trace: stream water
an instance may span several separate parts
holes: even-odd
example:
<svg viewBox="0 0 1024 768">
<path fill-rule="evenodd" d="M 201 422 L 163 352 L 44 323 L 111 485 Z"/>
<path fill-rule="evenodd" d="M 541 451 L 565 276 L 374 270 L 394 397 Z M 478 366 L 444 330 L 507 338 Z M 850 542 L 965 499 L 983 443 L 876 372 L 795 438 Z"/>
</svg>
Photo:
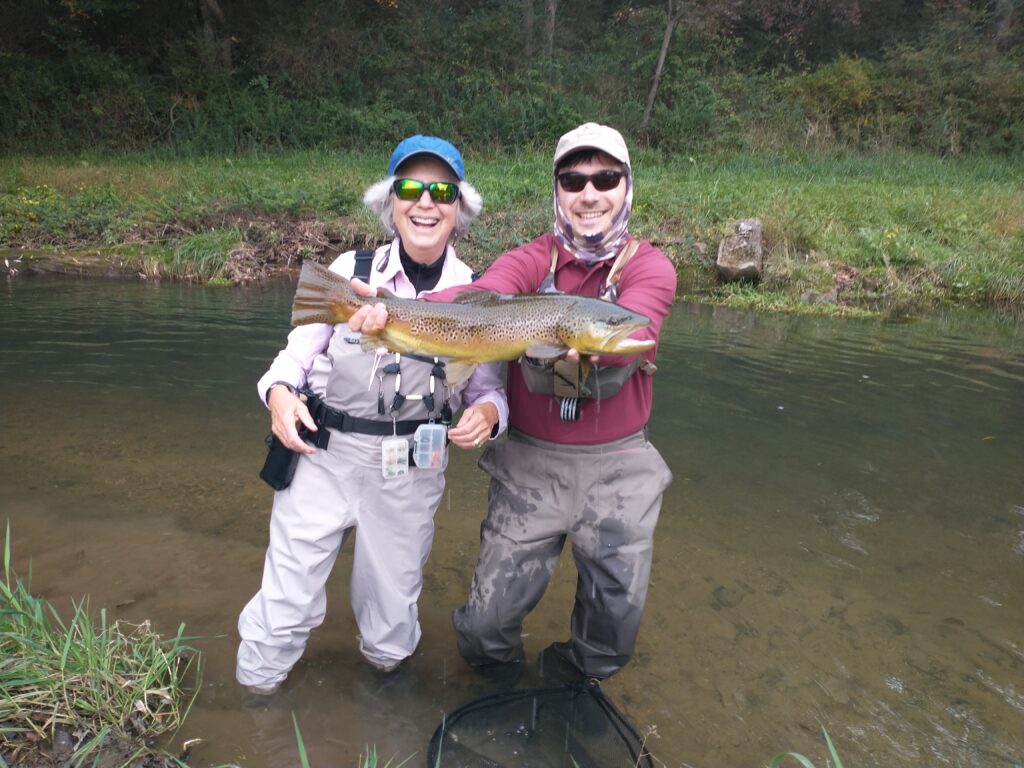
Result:
<svg viewBox="0 0 1024 768">
<path fill-rule="evenodd" d="M 651 434 L 676 476 L 662 509 L 647 607 L 634 661 L 603 686 L 667 767 L 763 766 L 777 751 L 796 750 L 825 765 L 824 726 L 846 764 L 859 767 L 1024 766 L 1024 323 L 1006 319 L 945 314 L 909 322 L 793 318 L 679 304 L 663 331 Z M 467 594 L 487 492 L 473 454 L 453 453 L 421 603 L 422 643 L 400 675 L 384 677 L 362 664 L 347 598 L 352 549 L 346 548 L 330 581 L 328 615 L 281 694 L 262 706 L 247 706 L 233 679 L 237 613 L 259 586 L 272 492 L 257 479 L 268 421 L 254 384 L 285 339 L 292 287 L 285 283 L 246 289 L 22 278 L 0 284 L 0 524 L 10 523 L 14 568 L 60 608 L 88 593 L 91 607 L 172 634 L 182 621 L 204 655 L 203 688 L 175 744 L 202 737 L 188 760 L 194 766 L 234 763 L 251 768 L 298 764 L 292 713 L 298 720 L 313 768 L 355 764 L 368 747 L 421 766 L 428 739 L 442 717 L 481 689 L 456 652 L 449 613 Z M 575 580 L 571 559 L 564 557 L 549 592 L 525 625 L 529 658 L 550 642 L 566 638 Z"/>
</svg>

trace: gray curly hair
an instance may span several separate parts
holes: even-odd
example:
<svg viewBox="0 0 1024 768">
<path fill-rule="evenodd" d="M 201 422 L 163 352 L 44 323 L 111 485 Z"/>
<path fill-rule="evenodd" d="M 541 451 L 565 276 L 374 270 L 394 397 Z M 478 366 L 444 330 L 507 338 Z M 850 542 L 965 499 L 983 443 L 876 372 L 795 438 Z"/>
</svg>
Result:
<svg viewBox="0 0 1024 768">
<path fill-rule="evenodd" d="M 394 203 L 393 186 L 396 176 L 390 176 L 371 185 L 364 194 L 363 202 L 380 220 L 389 238 L 395 236 L 396 230 L 393 213 Z M 481 194 L 467 181 L 458 181 L 459 195 L 456 201 L 456 222 L 451 239 L 453 240 L 465 234 L 481 211 L 483 203 Z"/>
</svg>

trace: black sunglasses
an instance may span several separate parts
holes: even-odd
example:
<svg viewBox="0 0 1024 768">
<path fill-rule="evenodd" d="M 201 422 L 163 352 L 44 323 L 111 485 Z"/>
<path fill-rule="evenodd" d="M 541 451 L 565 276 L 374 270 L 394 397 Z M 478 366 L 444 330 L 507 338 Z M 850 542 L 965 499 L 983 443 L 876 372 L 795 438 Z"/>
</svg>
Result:
<svg viewBox="0 0 1024 768">
<path fill-rule="evenodd" d="M 583 191 L 589 181 L 597 191 L 609 191 L 616 188 L 625 174 L 621 171 L 605 170 L 592 174 L 587 174 L 571 171 L 558 174 L 557 179 L 559 184 L 564 191 L 575 193 Z"/>
<path fill-rule="evenodd" d="M 455 202 L 459 194 L 459 189 L 456 183 L 438 181 L 427 183 L 413 179 L 396 179 L 393 185 L 394 194 L 400 199 L 407 201 L 418 201 L 426 189 L 432 200 L 437 203 L 451 204 Z"/>
</svg>

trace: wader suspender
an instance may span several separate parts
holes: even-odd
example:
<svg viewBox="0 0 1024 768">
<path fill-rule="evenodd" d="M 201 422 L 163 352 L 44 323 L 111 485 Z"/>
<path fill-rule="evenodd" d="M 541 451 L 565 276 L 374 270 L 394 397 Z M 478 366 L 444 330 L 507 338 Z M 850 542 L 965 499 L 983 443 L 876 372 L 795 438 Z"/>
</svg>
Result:
<svg viewBox="0 0 1024 768">
<path fill-rule="evenodd" d="M 631 239 L 621 251 L 615 260 L 605 281 L 599 297 L 603 300 L 616 302 L 618 293 L 618 285 L 622 269 L 635 254 L 639 248 L 640 244 L 639 240 Z M 553 242 L 550 253 L 550 266 L 548 275 L 544 278 L 538 289 L 539 293 L 558 293 L 555 283 L 555 276 L 558 257 L 557 243 Z"/>
<path fill-rule="evenodd" d="M 355 253 L 355 264 L 351 278 L 358 278 L 365 283 L 368 283 L 374 255 L 374 250 L 357 250 Z"/>
<path fill-rule="evenodd" d="M 562 421 L 573 422 L 578 420 L 580 413 L 580 388 L 583 383 L 580 363 L 572 363 L 566 360 L 557 360 L 553 365 L 552 375 L 553 379 L 552 392 L 560 401 L 559 415 Z M 599 298 L 613 303 L 617 302 L 619 282 L 622 270 L 639 249 L 640 240 L 630 239 L 617 256 L 602 287 Z M 555 283 L 555 275 L 558 258 L 557 243 L 552 243 L 550 254 L 550 265 L 549 272 L 540 285 L 538 292 L 547 293 L 558 293 Z M 622 382 L 638 369 L 648 375 L 653 375 L 657 368 L 650 362 L 638 357 L 621 371 Z"/>
</svg>

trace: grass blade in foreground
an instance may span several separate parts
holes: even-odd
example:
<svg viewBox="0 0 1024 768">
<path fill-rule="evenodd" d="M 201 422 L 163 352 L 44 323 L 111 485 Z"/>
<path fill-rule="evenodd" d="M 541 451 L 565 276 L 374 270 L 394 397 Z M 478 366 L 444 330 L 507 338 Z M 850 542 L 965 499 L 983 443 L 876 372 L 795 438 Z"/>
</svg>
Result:
<svg viewBox="0 0 1024 768">
<path fill-rule="evenodd" d="M 777 754 L 773 759 L 767 768 L 778 768 L 784 759 L 788 757 L 792 758 L 799 762 L 805 768 L 815 768 L 812 762 L 807 758 L 799 753 L 791 752 Z M 843 765 L 829 736 L 826 730 L 822 727 L 822 731 L 832 760 L 834 764 L 834 768 L 843 768 Z"/>
</svg>

